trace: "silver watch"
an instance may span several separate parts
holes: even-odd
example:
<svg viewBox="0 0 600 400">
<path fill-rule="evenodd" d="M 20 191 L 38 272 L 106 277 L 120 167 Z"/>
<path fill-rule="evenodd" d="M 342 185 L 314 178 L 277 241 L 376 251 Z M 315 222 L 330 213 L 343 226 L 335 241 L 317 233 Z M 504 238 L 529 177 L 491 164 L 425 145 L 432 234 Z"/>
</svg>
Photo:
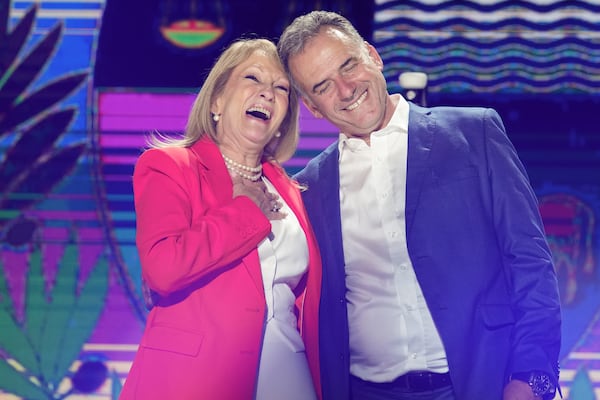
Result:
<svg viewBox="0 0 600 400">
<path fill-rule="evenodd" d="M 556 391 L 556 386 L 554 383 L 552 378 L 546 373 L 538 371 L 531 371 L 529 372 L 525 372 L 513 373 L 511 376 L 511 380 L 519 380 L 528 384 L 531 388 L 535 396 L 542 398 L 544 400 L 551 400 L 555 397 Z"/>
</svg>

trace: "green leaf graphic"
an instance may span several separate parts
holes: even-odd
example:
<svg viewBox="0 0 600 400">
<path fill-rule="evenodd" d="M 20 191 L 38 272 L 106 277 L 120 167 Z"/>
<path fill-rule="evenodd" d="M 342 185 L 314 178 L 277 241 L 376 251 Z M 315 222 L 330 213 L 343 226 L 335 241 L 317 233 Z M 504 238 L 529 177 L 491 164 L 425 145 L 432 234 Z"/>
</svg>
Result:
<svg viewBox="0 0 600 400">
<path fill-rule="evenodd" d="M 53 398 L 41 388 L 33 382 L 24 374 L 18 371 L 10 365 L 4 359 L 0 358 L 0 389 L 6 392 L 14 394 L 28 400 L 45 400 Z"/>
<path fill-rule="evenodd" d="M 41 370 L 48 383 L 58 386 L 63 377 L 67 374 L 67 370 L 58 370 L 57 360 L 59 360 L 63 342 L 69 333 L 69 322 L 75 305 L 79 259 L 78 245 L 72 241 L 65 246 L 56 277 L 56 281 L 51 293 L 51 301 L 48 305 L 47 309 L 46 323 L 44 327 L 39 354 L 41 362 Z"/>
<path fill-rule="evenodd" d="M 14 313 L 14 307 L 4 272 L 3 266 L 0 262 L 0 333 L 0 348 L 11 357 L 15 359 L 29 371 L 36 371 L 37 365 L 37 357 L 30 344 L 23 332 L 22 327 L 18 322 Z M 0 374 L 0 387 L 3 387 L 7 378 Z"/>
<path fill-rule="evenodd" d="M 39 354 L 41 344 L 43 328 L 45 321 L 47 306 L 45 294 L 45 282 L 42 264 L 42 258 L 40 246 L 37 243 L 29 257 L 29 271 L 26 286 L 25 309 L 25 317 L 26 321 L 25 325 L 30 342 L 31 347 L 33 352 Z M 41 373 L 39 362 L 35 362 L 37 364 L 28 366 L 32 374 L 39 377 Z"/>
<path fill-rule="evenodd" d="M 98 320 L 103 309 L 108 291 L 108 263 L 105 257 L 101 257 L 91 272 L 75 302 L 70 319 L 68 322 L 68 337 L 64 335 L 61 347 L 56 364 L 57 379 L 64 375 L 64 371 L 67 371 L 72 364 L 77 358 L 84 344 L 91 334 Z"/>
</svg>

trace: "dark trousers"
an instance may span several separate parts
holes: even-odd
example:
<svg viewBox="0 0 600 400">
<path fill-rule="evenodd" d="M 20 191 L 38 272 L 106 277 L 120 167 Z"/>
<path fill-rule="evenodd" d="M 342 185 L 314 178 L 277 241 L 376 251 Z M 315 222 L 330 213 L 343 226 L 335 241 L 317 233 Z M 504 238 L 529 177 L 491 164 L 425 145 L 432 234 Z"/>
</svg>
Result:
<svg viewBox="0 0 600 400">
<path fill-rule="evenodd" d="M 355 376 L 351 376 L 351 400 L 456 400 L 451 382 L 444 386 L 425 390 L 421 389 L 417 390 L 413 388 L 407 387 L 399 382 L 392 382 L 378 383 L 365 381 Z"/>
</svg>

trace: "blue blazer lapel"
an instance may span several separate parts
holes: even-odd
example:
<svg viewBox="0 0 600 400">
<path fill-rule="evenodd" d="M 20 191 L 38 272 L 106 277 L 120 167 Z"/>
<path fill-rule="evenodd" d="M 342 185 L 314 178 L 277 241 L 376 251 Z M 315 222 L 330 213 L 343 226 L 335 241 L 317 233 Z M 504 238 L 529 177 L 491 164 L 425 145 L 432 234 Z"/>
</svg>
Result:
<svg viewBox="0 0 600 400">
<path fill-rule="evenodd" d="M 406 196 L 406 207 L 405 212 L 407 237 L 411 230 L 415 213 L 419 203 L 419 199 L 423 183 L 430 168 L 430 164 L 429 159 L 433 143 L 433 137 L 435 126 L 435 122 L 427 109 L 417 106 L 410 102 L 408 129 L 408 152 L 407 173 Z"/>
<path fill-rule="evenodd" d="M 339 190 L 339 167 L 338 163 L 339 153 L 336 141 L 327 148 L 307 165 L 296 177 L 300 183 L 309 185 L 307 189 L 302 196 L 322 252 L 324 269 L 324 273 L 338 274 L 338 264 L 342 268 L 341 272 L 343 277 L 343 253 L 340 215 Z"/>
<path fill-rule="evenodd" d="M 320 189 L 323 194 L 322 203 L 324 214 L 327 218 L 335 219 L 339 220 L 340 213 L 339 190 L 339 165 L 338 163 L 339 153 L 337 145 L 330 155 L 322 160 L 319 170 L 321 175 L 319 182 L 325 182 L 330 183 L 320 188 Z"/>
<path fill-rule="evenodd" d="M 326 184 L 318 189 L 322 195 L 322 199 L 320 207 L 322 207 L 322 214 L 326 221 L 330 221 L 325 225 L 330 240 L 336 240 L 341 242 L 341 231 L 340 208 L 339 185 L 339 151 L 336 142 L 334 147 L 331 148 L 331 153 L 322 159 L 318 170 L 320 175 L 318 181 Z M 337 245 L 332 248 L 338 248 Z"/>
</svg>

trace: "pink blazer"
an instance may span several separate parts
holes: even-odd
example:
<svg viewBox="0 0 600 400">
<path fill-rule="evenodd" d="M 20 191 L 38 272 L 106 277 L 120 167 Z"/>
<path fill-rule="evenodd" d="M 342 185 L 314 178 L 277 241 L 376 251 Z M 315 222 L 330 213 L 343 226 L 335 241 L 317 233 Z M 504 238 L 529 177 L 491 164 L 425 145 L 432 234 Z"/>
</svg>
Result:
<svg viewBox="0 0 600 400">
<path fill-rule="evenodd" d="M 144 152 L 136 164 L 133 183 L 137 222 L 136 239 L 144 280 L 161 298 L 149 314 L 139 348 L 119 399 L 161 399 L 196 400 L 200 399 L 239 400 L 254 398 L 265 319 L 266 309 L 257 245 L 271 230 L 270 222 L 250 199 L 244 196 L 232 199 L 232 183 L 217 146 L 206 137 L 189 148 L 154 149 Z M 317 393 L 321 398 L 318 341 L 318 311 L 321 281 L 321 264 L 317 245 L 298 190 L 282 169 L 270 163 L 263 163 L 264 172 L 296 215 L 307 236 L 310 260 L 308 271 L 297 292 L 299 324 Z"/>
</svg>

